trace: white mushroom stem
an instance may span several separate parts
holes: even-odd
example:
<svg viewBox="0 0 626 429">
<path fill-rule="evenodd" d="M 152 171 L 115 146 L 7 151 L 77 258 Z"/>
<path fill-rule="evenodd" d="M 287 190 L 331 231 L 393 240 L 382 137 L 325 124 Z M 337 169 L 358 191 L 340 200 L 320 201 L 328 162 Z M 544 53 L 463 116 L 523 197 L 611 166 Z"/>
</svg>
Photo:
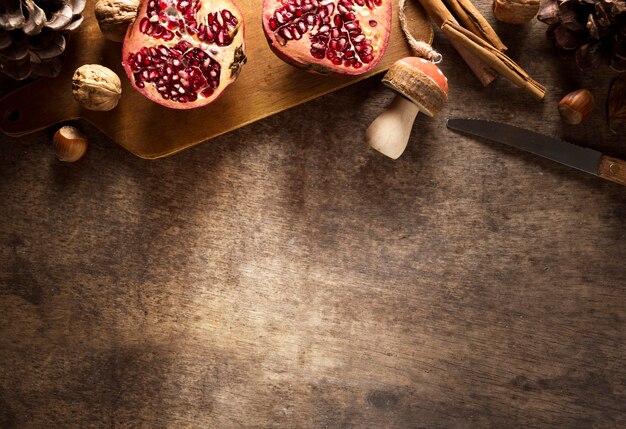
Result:
<svg viewBox="0 0 626 429">
<path fill-rule="evenodd" d="M 391 88 L 398 94 L 387 108 L 372 124 L 366 132 L 365 139 L 376 150 L 393 159 L 397 159 L 404 151 L 408 142 L 415 117 L 420 110 L 430 118 L 441 110 L 447 100 L 448 85 L 447 80 L 439 68 L 433 63 L 422 58 L 414 57 L 407 57 L 395 62 L 389 69 L 382 80 L 383 84 Z"/>
<path fill-rule="evenodd" d="M 368 128 L 365 135 L 365 140 L 372 148 L 393 159 L 397 159 L 404 151 L 409 140 L 414 121 L 419 111 L 419 107 L 415 103 L 400 95 L 396 95 L 390 104 L 373 122 Z"/>
</svg>

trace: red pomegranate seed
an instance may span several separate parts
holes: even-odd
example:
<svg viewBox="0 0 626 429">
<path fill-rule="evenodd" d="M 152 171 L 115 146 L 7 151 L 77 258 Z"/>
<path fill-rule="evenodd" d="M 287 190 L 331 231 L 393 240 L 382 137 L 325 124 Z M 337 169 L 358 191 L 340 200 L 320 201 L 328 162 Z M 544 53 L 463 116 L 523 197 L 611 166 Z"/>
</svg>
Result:
<svg viewBox="0 0 626 429">
<path fill-rule="evenodd" d="M 147 18 L 143 18 L 140 23 L 140 27 L 139 28 L 142 33 L 146 33 L 148 28 L 150 27 L 150 23 L 148 19 Z"/>
<path fill-rule="evenodd" d="M 220 86 L 221 70 L 220 64 L 210 56 L 219 53 L 217 49 L 204 50 L 197 47 L 192 49 L 193 40 L 215 43 L 219 46 L 228 46 L 232 44 L 234 35 L 237 35 L 239 20 L 230 11 L 225 9 L 207 14 L 206 18 L 210 25 L 200 24 L 196 21 L 195 14 L 199 9 L 203 0 L 176 0 L 161 1 L 151 0 L 144 16 L 136 25 L 140 32 L 154 39 L 161 39 L 168 42 L 178 37 L 179 42 L 170 47 L 160 44 L 142 46 L 137 50 L 125 53 L 125 65 L 137 88 L 144 89 L 149 82 L 164 100 L 168 100 L 167 106 L 172 107 L 173 102 L 186 104 L 197 101 L 199 95 L 205 98 L 213 97 Z M 183 17 L 169 18 L 169 7 L 175 7 Z M 242 61 L 243 52 L 238 53 L 233 51 L 235 61 Z M 179 40 L 186 36 L 192 36 L 187 40 Z M 232 77 L 233 73 L 229 77 L 232 83 Z"/>
<path fill-rule="evenodd" d="M 266 0 L 264 12 L 264 29 L 268 38 L 275 37 L 278 43 L 274 44 L 272 49 L 285 53 L 287 58 L 291 58 L 297 63 L 301 63 L 306 66 L 308 62 L 290 56 L 290 46 L 299 47 L 303 42 L 309 45 L 312 64 L 317 64 L 317 60 L 327 59 L 328 63 L 321 62 L 320 66 L 342 73 L 341 69 L 327 67 L 329 63 L 351 68 L 364 68 L 369 69 L 378 61 L 379 53 L 384 52 L 385 47 L 375 53 L 371 45 L 370 37 L 387 40 L 389 23 L 391 18 L 391 7 L 387 3 L 382 11 L 375 10 L 377 4 L 383 5 L 382 0 L 325 0 L 325 4 L 320 4 L 320 0 L 273 0 Z M 363 34 L 358 18 L 368 23 L 369 27 L 377 27 L 379 22 L 387 22 L 384 28 Z M 371 11 L 359 9 L 366 5 Z M 299 44 L 289 43 L 295 40 L 301 40 Z M 365 67 L 362 58 L 367 62 L 370 66 Z"/>
<path fill-rule="evenodd" d="M 311 49 L 311 55 L 315 58 L 319 59 L 323 59 L 325 57 L 325 53 L 323 50 Z"/>
<path fill-rule="evenodd" d="M 288 28 L 283 28 L 281 34 L 283 38 L 289 40 L 293 39 L 293 35 L 291 33 Z"/>
</svg>

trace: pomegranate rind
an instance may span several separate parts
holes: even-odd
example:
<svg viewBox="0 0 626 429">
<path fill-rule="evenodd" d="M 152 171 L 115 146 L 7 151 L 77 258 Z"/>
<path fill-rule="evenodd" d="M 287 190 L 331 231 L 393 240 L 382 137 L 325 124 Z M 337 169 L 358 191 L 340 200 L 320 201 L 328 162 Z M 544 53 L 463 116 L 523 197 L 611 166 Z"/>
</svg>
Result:
<svg viewBox="0 0 626 429">
<path fill-rule="evenodd" d="M 133 87 L 143 95 L 156 103 L 169 108 L 183 110 L 201 107 L 211 103 L 218 99 L 227 87 L 237 79 L 242 65 L 246 62 L 245 49 L 245 29 L 243 15 L 235 3 L 230 0 L 223 0 L 216 2 L 205 0 L 200 0 L 201 6 L 196 15 L 199 21 L 208 14 L 227 10 L 237 19 L 238 23 L 236 31 L 232 36 L 232 42 L 226 46 L 218 46 L 214 43 L 204 43 L 198 39 L 197 35 L 187 34 L 169 41 L 152 37 L 142 32 L 140 28 L 142 20 L 147 14 L 147 10 L 151 0 L 142 0 L 138 11 L 137 18 L 127 31 L 122 48 L 122 64 Z M 185 41 L 192 45 L 190 49 L 199 48 L 204 51 L 209 51 L 209 56 L 221 66 L 219 78 L 219 85 L 210 96 L 204 96 L 200 93 L 197 94 L 197 100 L 190 102 L 177 102 L 163 98 L 162 94 L 156 89 L 156 85 L 150 84 L 141 87 L 137 85 L 129 60 L 129 55 L 138 53 L 143 47 L 157 47 L 163 45 L 170 49 L 181 41 Z M 163 3 L 177 3 L 173 0 L 159 0 Z"/>
<path fill-rule="evenodd" d="M 388 45 L 391 29 L 392 6 L 390 0 L 379 0 L 381 6 L 374 6 L 370 0 L 366 0 L 373 8 L 367 5 L 361 6 L 351 0 L 352 6 L 352 12 L 356 15 L 356 19 L 348 22 L 356 22 L 359 30 L 371 44 L 372 49 L 371 54 L 372 58 L 369 62 L 360 61 L 359 68 L 347 66 L 345 59 L 342 64 L 333 63 L 326 55 L 322 58 L 317 58 L 312 55 L 313 37 L 319 34 L 323 23 L 316 22 L 312 28 L 308 28 L 298 40 L 293 39 L 287 40 L 280 36 L 281 25 L 277 30 L 272 28 L 272 18 L 276 26 L 276 14 L 284 9 L 289 2 L 286 0 L 264 0 L 263 9 L 263 30 L 269 45 L 274 54 L 287 63 L 311 72 L 326 74 L 360 75 L 376 67 L 383 57 Z M 346 30 L 344 21 L 340 28 L 334 24 L 334 17 L 340 14 L 338 7 L 342 0 L 314 1 L 320 5 L 326 6 L 332 4 L 333 11 L 330 15 L 331 19 L 331 31 L 336 28 Z M 290 25 L 296 25 L 303 17 L 295 12 L 293 20 L 290 21 Z M 297 5 L 309 5 L 308 0 L 295 0 Z M 350 48 L 356 48 L 351 34 L 348 38 Z M 360 59 L 356 49 L 352 49 L 355 58 Z M 366 3 L 362 0 L 357 0 L 361 3 Z M 319 8 L 314 11 L 319 12 Z"/>
</svg>

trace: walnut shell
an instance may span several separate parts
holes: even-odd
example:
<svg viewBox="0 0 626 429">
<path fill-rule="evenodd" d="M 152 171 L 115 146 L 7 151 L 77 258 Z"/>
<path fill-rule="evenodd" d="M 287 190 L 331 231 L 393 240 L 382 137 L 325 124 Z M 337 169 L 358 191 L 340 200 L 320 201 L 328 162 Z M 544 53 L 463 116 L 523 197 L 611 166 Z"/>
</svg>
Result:
<svg viewBox="0 0 626 429">
<path fill-rule="evenodd" d="M 540 5 L 540 0 L 493 0 L 493 11 L 496 18 L 500 21 L 512 24 L 521 24 L 529 22 L 538 12 Z"/>
<path fill-rule="evenodd" d="M 106 111 L 111 110 L 116 107 L 121 96 L 121 81 L 117 74 L 108 68 L 97 64 L 89 64 L 79 67 L 75 72 L 72 79 L 72 91 L 75 99 L 85 108 L 89 110 L 102 111 Z"/>
<path fill-rule="evenodd" d="M 135 20 L 139 6 L 139 0 L 99 0 L 95 7 L 95 15 L 101 31 L 107 39 L 117 42 L 122 42 L 125 36 L 127 29 Z"/>
</svg>

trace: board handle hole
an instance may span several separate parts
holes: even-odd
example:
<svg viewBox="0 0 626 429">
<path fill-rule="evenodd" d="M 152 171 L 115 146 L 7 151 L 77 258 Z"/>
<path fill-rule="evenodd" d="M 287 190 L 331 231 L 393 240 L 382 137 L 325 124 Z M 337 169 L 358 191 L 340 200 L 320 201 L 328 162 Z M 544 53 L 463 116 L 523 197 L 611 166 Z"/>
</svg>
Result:
<svg viewBox="0 0 626 429">
<path fill-rule="evenodd" d="M 13 123 L 18 121 L 21 117 L 21 113 L 19 110 L 15 109 L 14 110 L 10 110 L 5 112 L 5 116 L 6 120 Z"/>
</svg>

